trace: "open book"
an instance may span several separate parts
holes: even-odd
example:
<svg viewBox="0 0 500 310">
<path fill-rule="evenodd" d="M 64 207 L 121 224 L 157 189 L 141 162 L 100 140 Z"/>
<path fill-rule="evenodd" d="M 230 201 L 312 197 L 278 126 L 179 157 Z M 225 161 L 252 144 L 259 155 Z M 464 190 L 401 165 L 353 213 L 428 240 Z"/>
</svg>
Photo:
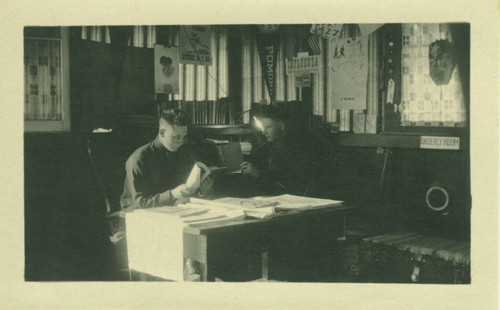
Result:
<svg viewBox="0 0 500 310">
<path fill-rule="evenodd" d="M 216 145 L 218 155 L 222 165 L 223 166 L 227 167 L 227 173 L 241 173 L 240 165 L 244 160 L 240 143 L 229 143 L 223 144 Z"/>
<path fill-rule="evenodd" d="M 221 171 L 225 171 L 228 169 L 225 167 L 207 167 L 204 163 L 200 162 L 196 162 L 194 165 L 186 182 L 186 187 L 191 191 L 195 191 L 199 188 L 202 181 L 206 179 L 210 175 Z"/>
</svg>

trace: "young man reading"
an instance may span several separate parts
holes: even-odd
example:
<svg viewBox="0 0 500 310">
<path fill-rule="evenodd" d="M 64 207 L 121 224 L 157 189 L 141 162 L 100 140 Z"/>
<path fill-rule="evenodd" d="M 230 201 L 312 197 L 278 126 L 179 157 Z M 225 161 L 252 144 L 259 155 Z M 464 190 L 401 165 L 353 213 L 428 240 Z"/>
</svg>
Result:
<svg viewBox="0 0 500 310">
<path fill-rule="evenodd" d="M 137 149 L 129 158 L 126 163 L 126 176 L 123 193 L 120 200 L 122 208 L 130 207 L 145 208 L 173 205 L 186 201 L 188 197 L 198 192 L 187 188 L 185 183 L 195 163 L 195 159 L 181 146 L 185 143 L 189 119 L 185 112 L 177 109 L 172 109 L 162 113 L 159 122 L 159 132 L 157 137 L 151 142 Z M 212 189 L 213 180 L 208 176 L 200 185 L 199 193 L 207 193 Z"/>
<path fill-rule="evenodd" d="M 261 194 L 266 195 L 277 195 L 286 193 L 301 196 L 306 195 L 313 179 L 315 158 L 317 155 L 306 136 L 306 132 L 292 132 L 287 126 L 286 119 L 280 111 L 271 106 L 262 106 L 256 114 L 255 118 L 267 141 L 267 142 L 249 156 L 248 160 L 241 164 L 242 173 L 247 176 L 251 177 L 261 190 Z"/>
</svg>

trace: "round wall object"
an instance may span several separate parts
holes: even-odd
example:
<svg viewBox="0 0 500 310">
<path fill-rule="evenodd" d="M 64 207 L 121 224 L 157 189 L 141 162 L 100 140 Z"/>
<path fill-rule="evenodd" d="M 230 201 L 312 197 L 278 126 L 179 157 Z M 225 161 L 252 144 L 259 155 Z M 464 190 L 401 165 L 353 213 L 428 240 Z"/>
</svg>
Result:
<svg viewBox="0 0 500 310">
<path fill-rule="evenodd" d="M 427 190 L 426 197 L 426 201 L 427 205 L 431 210 L 436 211 L 441 211 L 447 208 L 449 204 L 450 200 L 450 197 L 448 192 L 444 187 L 434 185 L 436 186 L 432 186 Z"/>
</svg>

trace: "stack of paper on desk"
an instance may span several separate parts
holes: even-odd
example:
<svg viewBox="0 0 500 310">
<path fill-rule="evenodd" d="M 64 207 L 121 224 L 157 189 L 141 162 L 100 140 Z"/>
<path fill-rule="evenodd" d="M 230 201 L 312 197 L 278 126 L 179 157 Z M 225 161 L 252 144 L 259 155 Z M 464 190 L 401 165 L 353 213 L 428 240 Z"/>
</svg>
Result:
<svg viewBox="0 0 500 310">
<path fill-rule="evenodd" d="M 133 213 L 143 213 L 147 216 L 153 217 L 164 216 L 180 222 L 184 224 L 184 226 L 190 226 L 202 223 L 209 223 L 240 219 L 245 217 L 243 210 L 233 210 L 221 208 L 214 208 L 213 206 L 194 203 L 187 203 L 172 207 L 171 206 L 165 207 L 161 207 L 146 209 L 136 209 Z"/>
<path fill-rule="evenodd" d="M 191 203 L 193 203 L 204 206 L 208 206 L 220 208 L 224 208 L 230 210 L 236 210 L 251 209 L 267 207 L 274 206 L 278 204 L 278 202 L 271 199 L 268 200 L 264 199 L 260 200 L 255 198 L 240 198 L 226 197 L 221 199 L 210 200 L 195 198 L 190 198 Z"/>
<path fill-rule="evenodd" d="M 284 194 L 286 195 L 267 197 L 237 198 L 229 197 L 213 200 L 206 200 L 194 198 L 191 198 L 191 202 L 200 205 L 217 207 L 232 210 L 244 210 L 246 217 L 263 218 L 268 218 L 280 214 L 287 214 L 295 212 L 300 212 L 306 210 L 319 208 L 339 206 L 344 203 L 341 201 L 298 196 Z"/>
</svg>

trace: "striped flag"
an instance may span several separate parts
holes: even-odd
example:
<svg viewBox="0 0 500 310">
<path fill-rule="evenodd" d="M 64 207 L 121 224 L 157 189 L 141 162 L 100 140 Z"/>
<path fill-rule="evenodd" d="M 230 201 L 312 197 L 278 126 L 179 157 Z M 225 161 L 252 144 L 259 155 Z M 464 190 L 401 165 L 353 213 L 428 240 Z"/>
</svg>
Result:
<svg viewBox="0 0 500 310">
<path fill-rule="evenodd" d="M 321 54 L 321 48 L 319 44 L 320 37 L 318 35 L 314 34 L 309 34 L 307 37 L 308 48 L 310 56 L 311 55 L 317 55 Z"/>
<path fill-rule="evenodd" d="M 296 57 L 297 50 L 297 46 L 299 46 L 299 51 L 305 52 L 306 51 L 311 55 L 317 55 L 321 54 L 321 48 L 319 43 L 320 37 L 315 33 L 310 33 L 309 29 L 311 28 L 310 25 L 299 25 L 298 27 L 294 25 L 294 26 L 289 27 L 287 36 L 286 57 L 289 59 Z"/>
<path fill-rule="evenodd" d="M 294 57 L 296 53 L 297 39 L 296 35 L 294 34 L 293 27 L 289 27 L 288 29 L 287 36 L 287 44 L 285 54 L 287 59 L 290 59 Z"/>
</svg>

